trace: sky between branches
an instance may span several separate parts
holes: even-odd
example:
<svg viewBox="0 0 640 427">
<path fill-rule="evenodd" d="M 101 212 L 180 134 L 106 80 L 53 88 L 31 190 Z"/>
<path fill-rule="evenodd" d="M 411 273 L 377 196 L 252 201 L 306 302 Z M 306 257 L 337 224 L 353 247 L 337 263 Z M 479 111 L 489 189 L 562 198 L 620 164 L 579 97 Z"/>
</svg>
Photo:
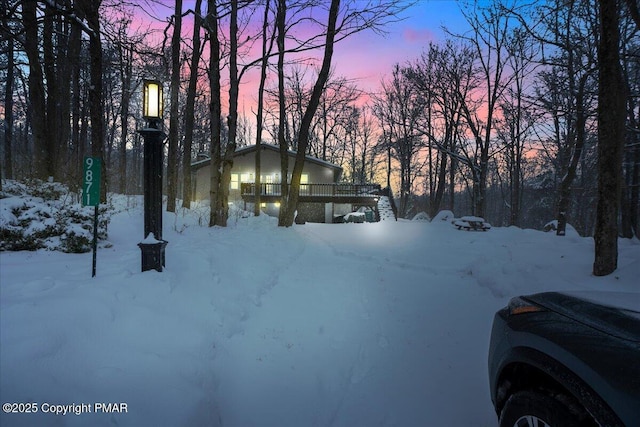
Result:
<svg viewBox="0 0 640 427">
<path fill-rule="evenodd" d="M 343 77 L 354 82 L 361 91 L 373 94 L 379 90 L 381 81 L 391 74 L 394 63 L 403 64 L 418 58 L 431 41 L 436 42 L 443 41 L 445 37 L 443 26 L 454 32 L 464 32 L 468 26 L 460 10 L 459 2 L 454 0 L 418 0 L 400 16 L 401 20 L 385 26 L 383 35 L 369 30 L 352 35 L 341 41 L 335 47 L 332 65 L 335 77 Z M 173 2 L 166 0 L 167 8 L 157 4 L 148 3 L 140 10 L 136 14 L 139 21 L 156 29 L 161 33 L 166 27 L 170 17 L 173 13 Z M 259 71 L 257 66 L 242 79 L 239 106 L 241 114 L 252 115 L 256 101 Z M 189 14 L 183 18 L 182 33 L 184 39 L 191 39 L 193 31 L 193 16 Z M 322 56 L 322 50 L 305 53 L 306 58 L 317 58 L 318 65 Z M 183 1 L 183 12 L 195 8 L 195 0 Z M 256 40 L 253 50 L 255 54 L 250 56 L 249 61 L 259 57 L 260 41 Z M 228 81 L 227 72 L 223 70 L 223 79 Z M 362 102 L 367 101 L 364 95 Z M 203 1 L 204 8 L 207 1 Z"/>
</svg>

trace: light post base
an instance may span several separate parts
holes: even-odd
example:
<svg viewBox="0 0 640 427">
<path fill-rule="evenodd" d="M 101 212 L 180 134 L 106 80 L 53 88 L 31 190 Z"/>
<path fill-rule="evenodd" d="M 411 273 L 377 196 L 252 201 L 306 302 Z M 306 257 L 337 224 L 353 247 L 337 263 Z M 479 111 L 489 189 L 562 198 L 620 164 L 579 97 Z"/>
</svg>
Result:
<svg viewBox="0 0 640 427">
<path fill-rule="evenodd" d="M 165 265 L 165 249 L 168 243 L 168 241 L 163 240 L 150 243 L 146 243 L 144 242 L 138 243 L 142 253 L 142 263 L 141 261 L 142 272 L 154 269 L 159 272 L 162 272 Z"/>
</svg>

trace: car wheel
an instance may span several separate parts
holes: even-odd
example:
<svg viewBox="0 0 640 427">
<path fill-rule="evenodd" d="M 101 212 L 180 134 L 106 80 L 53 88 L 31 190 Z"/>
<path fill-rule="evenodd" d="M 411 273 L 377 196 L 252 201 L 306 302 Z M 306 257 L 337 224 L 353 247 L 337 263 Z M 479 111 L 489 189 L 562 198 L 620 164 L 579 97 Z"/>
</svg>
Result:
<svg viewBox="0 0 640 427">
<path fill-rule="evenodd" d="M 500 417 L 500 427 L 579 427 L 579 422 L 576 416 L 572 414 L 568 407 L 556 399 L 541 393 L 532 391 L 522 391 L 512 394 L 505 404 Z"/>
</svg>

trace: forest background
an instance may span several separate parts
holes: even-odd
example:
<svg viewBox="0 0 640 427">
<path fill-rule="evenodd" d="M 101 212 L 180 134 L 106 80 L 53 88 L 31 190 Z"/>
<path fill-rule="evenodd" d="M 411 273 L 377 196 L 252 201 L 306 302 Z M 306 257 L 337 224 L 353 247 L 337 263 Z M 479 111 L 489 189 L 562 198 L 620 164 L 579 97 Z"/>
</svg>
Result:
<svg viewBox="0 0 640 427">
<path fill-rule="evenodd" d="M 597 260 L 599 242 L 638 237 L 640 204 L 640 17 L 636 0 L 456 1 L 466 26 L 442 29 L 443 37 L 425 42 L 421 54 L 396 62 L 375 84 L 340 74 L 340 46 L 366 33 L 384 38 L 391 25 L 419 10 L 431 8 L 436 15 L 442 2 L 271 0 L 256 1 L 108 0 L 2 0 L 0 51 L 0 118 L 3 124 L 0 149 L 0 172 L 3 179 L 43 179 L 81 187 L 82 157 L 91 155 L 103 157 L 103 193 L 142 194 L 142 151 L 141 82 L 146 77 L 165 82 L 165 190 L 168 211 L 191 207 L 191 162 L 203 154 L 213 159 L 210 225 L 225 225 L 228 214 L 228 192 L 233 151 L 240 146 L 265 143 L 280 145 L 283 155 L 290 149 L 344 166 L 343 181 L 353 183 L 377 182 L 393 190 L 400 217 L 409 218 L 424 210 L 432 217 L 441 209 L 484 217 L 494 225 L 542 229 L 554 218 L 558 234 L 563 236 L 567 221 L 582 235 L 595 237 Z M 291 195 L 287 186 L 279 225 L 292 224 L 302 163 L 289 172 L 283 162 L 282 176 L 291 176 Z M 615 269 L 615 248 L 610 243 L 607 267 L 594 266 L 594 273 L 605 274 Z M 376 44 L 365 44 L 360 48 L 375 50 Z"/>
</svg>

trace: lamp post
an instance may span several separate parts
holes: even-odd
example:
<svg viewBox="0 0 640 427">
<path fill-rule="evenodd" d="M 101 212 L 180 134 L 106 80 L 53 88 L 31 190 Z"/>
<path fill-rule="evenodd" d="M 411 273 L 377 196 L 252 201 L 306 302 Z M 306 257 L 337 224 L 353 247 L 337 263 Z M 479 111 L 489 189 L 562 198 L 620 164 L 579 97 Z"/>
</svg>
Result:
<svg viewBox="0 0 640 427">
<path fill-rule="evenodd" d="M 165 264 L 165 249 L 168 242 L 162 239 L 162 184 L 163 156 L 162 142 L 166 135 L 159 129 L 162 118 L 163 108 L 163 87 L 161 82 L 154 80 L 143 80 L 143 117 L 146 121 L 146 127 L 138 131 L 144 139 L 144 164 L 143 168 L 144 182 L 144 240 L 138 244 L 142 253 L 142 272 L 153 269 L 161 272 Z"/>
</svg>

